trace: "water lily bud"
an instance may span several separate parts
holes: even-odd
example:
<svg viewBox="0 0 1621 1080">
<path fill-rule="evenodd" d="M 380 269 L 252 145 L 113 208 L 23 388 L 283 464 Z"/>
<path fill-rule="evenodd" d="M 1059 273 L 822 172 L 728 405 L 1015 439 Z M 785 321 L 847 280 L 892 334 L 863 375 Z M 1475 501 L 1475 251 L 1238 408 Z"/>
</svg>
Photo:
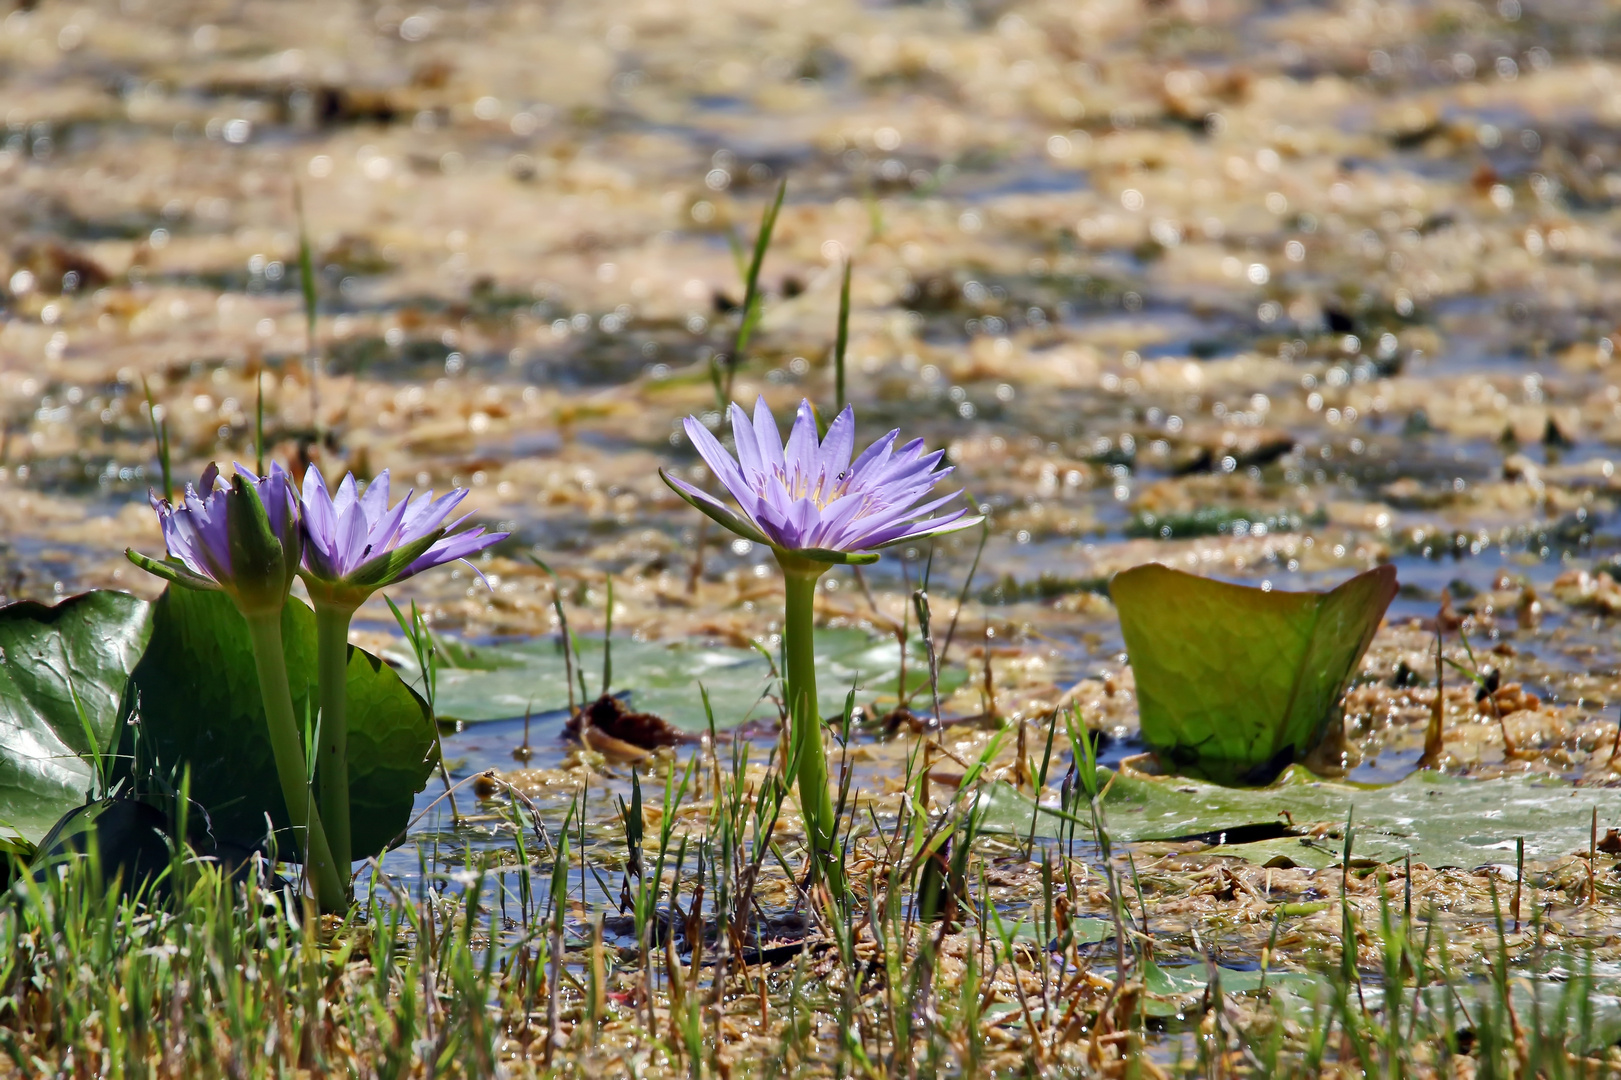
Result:
<svg viewBox="0 0 1621 1080">
<path fill-rule="evenodd" d="M 245 613 L 278 610 L 284 603 L 292 582 L 300 551 L 299 532 L 294 514 L 283 512 L 279 536 L 254 483 L 237 474 L 225 502 L 231 574 L 227 589 Z"/>
<path fill-rule="evenodd" d="M 170 558 L 159 562 L 129 550 L 126 554 L 137 566 L 184 587 L 225 591 L 245 615 L 277 612 L 285 604 L 303 548 L 297 503 L 287 473 L 275 464 L 267 477 L 259 478 L 238 464 L 229 489 L 218 486 L 218 468 L 211 464 L 196 487 L 188 485 L 180 507 L 152 496 Z"/>
</svg>

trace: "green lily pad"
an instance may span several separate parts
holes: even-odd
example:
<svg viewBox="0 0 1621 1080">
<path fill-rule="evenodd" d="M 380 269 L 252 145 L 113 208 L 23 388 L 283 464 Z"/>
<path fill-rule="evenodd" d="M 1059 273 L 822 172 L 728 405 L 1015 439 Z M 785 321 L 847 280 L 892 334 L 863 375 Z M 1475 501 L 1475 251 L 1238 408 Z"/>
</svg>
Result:
<svg viewBox="0 0 1621 1080">
<path fill-rule="evenodd" d="M 131 594 L 98 590 L 65 599 L 53 607 L 27 601 L 0 607 L 0 823 L 35 845 L 69 810 L 85 803 L 95 786 L 94 759 L 110 755 L 118 727 L 119 705 L 128 676 L 152 634 L 151 607 Z"/>
<path fill-rule="evenodd" d="M 1361 574 L 1326 594 L 1268 591 L 1211 580 L 1149 563 L 1117 575 L 1110 586 L 1137 685 L 1142 736 L 1161 759 L 1183 772 L 1225 783 L 1264 783 L 1291 762 L 1305 760 L 1339 719 L 1339 700 L 1396 592 L 1396 570 L 1389 565 Z"/>
<path fill-rule="evenodd" d="M 441 669 L 491 671 L 509 667 L 524 667 L 524 661 L 491 648 L 473 645 L 448 635 L 434 634 L 431 638 Z"/>
<path fill-rule="evenodd" d="M 1256 994 L 1264 989 L 1269 992 L 1287 988 L 1298 996 L 1327 991 L 1328 983 L 1321 976 L 1307 972 L 1275 969 L 1264 973 L 1257 969 L 1216 967 L 1213 973 L 1210 966 L 1203 964 L 1163 966 L 1149 959 L 1143 973 L 1145 996 L 1142 1006 L 1145 1015 L 1164 1019 L 1179 1016 L 1198 1006 L 1211 988 L 1212 973 L 1222 994 Z"/>
<path fill-rule="evenodd" d="M 208 811 L 214 836 L 252 845 L 264 836 L 267 813 L 279 831 L 289 827 L 273 759 L 248 632 L 242 617 L 224 595 L 170 587 L 155 604 L 151 641 L 130 679 L 130 706 L 140 717 L 125 753 L 139 756 L 143 768 L 178 779 L 182 765 L 191 765 L 191 797 Z M 360 860 L 381 851 L 405 830 L 416 792 L 421 791 L 436 760 L 435 733 L 426 703 L 377 657 L 350 646 L 347 684 L 353 856 Z M 291 598 L 284 611 L 282 630 L 296 716 L 315 709 L 316 641 L 314 614 L 305 603 Z M 284 832 L 280 851 L 297 851 Z"/>
<path fill-rule="evenodd" d="M 775 690 L 766 658 L 753 648 L 646 642 L 615 638 L 613 645 L 613 689 L 630 691 L 635 709 L 655 713 L 685 731 L 707 731 L 708 721 L 698 684 L 707 689 L 718 726 L 729 727 L 747 720 L 776 717 L 775 704 L 761 697 L 769 689 Z M 566 708 L 569 698 L 564 659 L 555 637 L 477 647 L 482 668 L 439 669 L 435 707 L 441 719 L 469 722 L 508 718 Z M 823 717 L 840 716 L 852 682 L 858 687 L 857 702 L 896 691 L 899 664 L 898 645 L 854 630 L 825 630 L 816 636 L 819 704 Z M 601 690 L 602 642 L 582 640 L 579 660 L 592 696 Z M 420 688 L 420 674 L 404 649 L 387 654 L 407 680 Z M 926 661 L 915 655 L 908 662 L 907 683 L 916 688 L 926 681 Z M 960 670 L 941 671 L 941 696 L 953 691 L 965 677 Z M 928 700 L 925 687 L 918 700 Z"/>
<path fill-rule="evenodd" d="M 1565 1043 L 1571 1051 L 1590 1055 L 1601 1052 L 1621 1041 L 1621 997 L 1616 996 L 1617 981 L 1600 976 L 1588 984 L 1569 977 L 1576 972 L 1564 972 L 1561 979 L 1516 977 L 1509 985 L 1509 999 L 1521 1023 L 1556 1045 Z M 1470 1018 L 1502 1016 L 1502 995 L 1488 982 L 1481 982 L 1458 996 L 1454 987 L 1432 986 L 1403 993 L 1407 1009 L 1418 1008 L 1437 1022 L 1450 1014 L 1456 1031 L 1461 1032 L 1472 1026 Z M 1467 1006 L 1469 1013 L 1455 1007 L 1459 996 Z"/>
<path fill-rule="evenodd" d="M 1113 939 L 1115 927 L 1111 919 L 1091 916 L 1073 916 L 1069 923 L 1069 932 L 1074 943 L 1081 945 L 1097 944 Z M 1044 948 L 1047 943 L 1030 921 L 1022 921 L 1009 936 L 1011 940 L 1033 943 Z"/>
<path fill-rule="evenodd" d="M 1341 863 L 1343 849 L 1341 826 L 1350 818 L 1355 826 L 1352 860 L 1400 863 L 1406 856 L 1431 867 L 1474 868 L 1490 864 L 1514 864 L 1517 838 L 1524 837 L 1527 860 L 1547 861 L 1588 849 L 1593 810 L 1597 809 L 1601 829 L 1621 825 L 1621 788 L 1585 788 L 1547 777 L 1520 776 L 1475 780 L 1429 771 L 1415 773 L 1390 786 L 1370 787 L 1317 780 L 1305 769 L 1293 766 L 1272 786 L 1260 789 L 1230 788 L 1185 778 L 1099 773 L 1100 783 L 1108 785 L 1104 806 L 1106 825 L 1113 840 L 1131 842 L 1210 836 L 1250 826 L 1281 826 L 1294 834 L 1244 843 L 1217 844 L 1206 851 L 1264 864 L 1284 857 L 1296 865 L 1321 868 Z M 1006 784 L 992 787 L 986 829 L 1028 835 L 1035 804 Z M 1056 836 L 1061 818 L 1045 809 L 1038 814 L 1037 835 Z M 1308 835 L 1311 825 L 1335 825 L 1331 835 L 1318 838 Z"/>
<path fill-rule="evenodd" d="M 1343 859 L 1343 846 L 1337 840 L 1304 836 L 1287 836 L 1244 843 L 1219 844 L 1209 850 L 1213 853 L 1237 857 L 1261 866 L 1288 867 L 1292 866 L 1314 869 L 1325 869 L 1339 865 Z M 1358 844 L 1353 854 L 1353 862 L 1360 860 L 1366 853 L 1363 845 Z"/>
</svg>

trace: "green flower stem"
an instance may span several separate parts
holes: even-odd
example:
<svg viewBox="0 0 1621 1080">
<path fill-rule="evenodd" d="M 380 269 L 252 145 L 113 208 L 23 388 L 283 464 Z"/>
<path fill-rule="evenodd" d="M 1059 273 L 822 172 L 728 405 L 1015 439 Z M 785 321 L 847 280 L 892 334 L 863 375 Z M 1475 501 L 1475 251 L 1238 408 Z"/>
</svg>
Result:
<svg viewBox="0 0 1621 1080">
<path fill-rule="evenodd" d="M 346 706 L 349 628 L 355 608 L 317 602 L 314 606 L 316 621 L 320 713 L 319 752 L 317 775 L 320 815 L 326 827 L 334 862 L 346 879 L 352 862 L 351 827 Z"/>
<path fill-rule="evenodd" d="M 289 687 L 281 630 L 281 611 L 246 616 L 252 643 L 275 763 L 291 824 L 304 841 L 304 864 L 315 887 L 317 903 L 323 912 L 338 913 L 347 909 L 347 893 L 338 874 L 319 813 L 311 806 L 305 760 Z"/>
<path fill-rule="evenodd" d="M 808 560 L 779 558 L 785 574 L 786 605 L 784 626 L 787 690 L 792 741 L 797 758 L 797 775 L 802 809 L 811 846 L 813 880 L 828 873 L 836 897 L 840 891 L 836 877 L 835 848 L 835 813 L 830 793 L 826 758 L 823 746 L 817 696 L 814 645 L 814 599 L 817 582 L 829 566 Z"/>
</svg>

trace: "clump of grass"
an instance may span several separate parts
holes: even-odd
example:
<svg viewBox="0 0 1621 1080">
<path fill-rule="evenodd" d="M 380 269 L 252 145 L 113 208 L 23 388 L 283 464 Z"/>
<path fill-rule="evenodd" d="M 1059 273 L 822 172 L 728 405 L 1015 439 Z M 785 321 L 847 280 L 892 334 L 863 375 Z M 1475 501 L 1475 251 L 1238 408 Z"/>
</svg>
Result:
<svg viewBox="0 0 1621 1080">
<path fill-rule="evenodd" d="M 594 782 L 540 803 L 506 787 L 505 809 L 467 827 L 498 833 L 499 845 L 450 851 L 439 836 L 418 842 L 420 876 L 402 882 L 373 863 L 358 903 L 344 918 L 315 919 L 262 856 L 229 868 L 180 847 L 159 880 L 127 888 L 92 849 L 37 879 L 18 866 L 0 918 L 0 1054 L 20 1075 L 229 1076 L 291 1072 L 372 1077 L 612 1074 L 634 1061 L 637 1076 L 1014 1075 L 1320 1075 L 1324 1069 L 1390 1075 L 1594 1076 L 1621 1062 L 1607 1047 L 1621 1023 L 1580 949 L 1541 949 L 1556 894 L 1527 885 L 1530 939 L 1518 938 L 1494 900 L 1464 922 L 1391 902 L 1389 879 L 1414 867 L 1355 868 L 1353 829 L 1345 828 L 1341 867 L 1317 876 L 1314 888 L 1338 897 L 1334 935 L 1317 934 L 1267 887 L 1259 970 L 1226 964 L 1218 923 L 1162 918 L 1149 933 L 1150 906 L 1187 895 L 1174 859 L 1139 861 L 1112 841 L 1107 819 L 1109 772 L 1097 766 L 1093 739 L 1073 712 L 1062 718 L 1073 759 L 1057 805 L 1040 810 L 1045 839 L 1005 833 L 992 820 L 1005 734 L 989 739 L 954 785 L 929 778 L 930 736 L 918 737 L 900 782 L 906 799 L 881 801 L 841 783 L 839 839 L 847 905 L 808 885 L 792 802 L 793 762 L 742 740 L 714 741 L 658 773 Z M 1212 861 L 1203 880 L 1221 882 L 1231 865 Z"/>
</svg>

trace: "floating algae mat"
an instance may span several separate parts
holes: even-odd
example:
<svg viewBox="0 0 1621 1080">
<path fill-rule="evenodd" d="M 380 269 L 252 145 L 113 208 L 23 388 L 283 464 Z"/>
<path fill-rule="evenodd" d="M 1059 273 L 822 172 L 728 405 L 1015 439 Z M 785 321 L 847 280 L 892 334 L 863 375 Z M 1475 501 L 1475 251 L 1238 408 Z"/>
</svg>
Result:
<svg viewBox="0 0 1621 1080">
<path fill-rule="evenodd" d="M 1472 869 L 1487 865 L 1514 865 L 1517 839 L 1524 837 L 1526 859 L 1545 861 L 1588 850 L 1595 809 L 1601 830 L 1621 822 L 1621 788 L 1586 788 L 1544 777 L 1518 776 L 1474 780 L 1423 770 L 1389 786 L 1369 787 L 1319 780 L 1297 765 L 1267 788 L 1229 788 L 1179 777 L 1156 777 L 1100 770 L 1106 826 L 1112 839 L 1131 842 L 1199 839 L 1214 844 L 1206 853 L 1234 856 L 1262 864 L 1324 868 L 1342 861 L 1344 825 L 1354 825 L 1352 862 L 1401 863 L 1406 856 L 1427 866 Z M 989 820 L 998 828 L 1028 832 L 1032 804 L 1005 785 L 997 786 Z M 1062 819 L 1043 811 L 1037 832 L 1053 835 Z M 1274 828 L 1285 835 L 1230 843 Z"/>
</svg>

